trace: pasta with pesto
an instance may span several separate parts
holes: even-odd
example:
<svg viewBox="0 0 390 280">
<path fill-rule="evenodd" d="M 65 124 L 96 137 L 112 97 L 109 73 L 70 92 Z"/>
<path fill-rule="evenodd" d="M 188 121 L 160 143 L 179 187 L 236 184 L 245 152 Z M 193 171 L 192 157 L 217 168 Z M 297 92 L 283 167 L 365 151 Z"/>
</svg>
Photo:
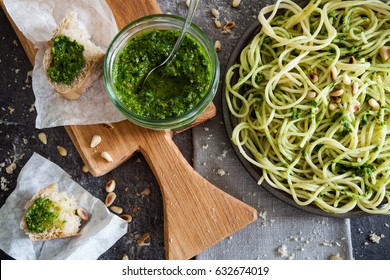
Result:
<svg viewBox="0 0 390 280">
<path fill-rule="evenodd" d="M 238 120 L 230 137 L 245 159 L 263 171 L 259 183 L 265 181 L 273 187 L 290 194 L 296 203 L 302 206 L 313 204 L 327 212 L 339 214 L 358 209 L 371 214 L 390 214 L 390 15 L 390 4 L 378 0 L 364 1 L 312 0 L 303 8 L 289 0 L 279 0 L 273 5 L 267 6 L 260 11 L 258 18 L 261 28 L 248 45 L 241 51 L 239 63 L 235 64 L 227 70 L 225 96 L 230 113 Z"/>
</svg>

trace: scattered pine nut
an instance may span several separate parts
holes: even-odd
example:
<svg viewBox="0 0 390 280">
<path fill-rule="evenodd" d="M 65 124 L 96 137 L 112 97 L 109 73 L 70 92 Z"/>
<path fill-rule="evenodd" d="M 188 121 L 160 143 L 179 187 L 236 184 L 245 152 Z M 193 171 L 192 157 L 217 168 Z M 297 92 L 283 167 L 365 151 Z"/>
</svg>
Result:
<svg viewBox="0 0 390 280">
<path fill-rule="evenodd" d="M 151 188 L 146 187 L 148 188 L 146 188 L 138 195 L 142 196 L 140 197 L 149 196 L 151 192 L 150 189 Z"/>
<path fill-rule="evenodd" d="M 102 139 L 101 136 L 97 135 L 94 135 L 92 138 L 90 145 L 91 148 L 95 148 L 98 144 L 99 145 Z"/>
<path fill-rule="evenodd" d="M 122 260 L 129 260 L 129 257 L 125 252 L 122 257 Z"/>
<path fill-rule="evenodd" d="M 85 174 L 86 173 L 89 172 L 89 168 L 85 165 L 83 165 L 82 170 Z"/>
<path fill-rule="evenodd" d="M 103 158 L 108 162 L 113 162 L 113 160 L 111 156 L 108 152 L 104 151 L 101 153 L 101 157 Z"/>
<path fill-rule="evenodd" d="M 114 191 L 116 186 L 116 181 L 114 179 L 110 179 L 106 184 L 105 189 L 107 190 L 105 191 L 109 193 Z"/>
<path fill-rule="evenodd" d="M 112 205 L 112 204 L 115 200 L 117 196 L 116 195 L 114 192 L 110 192 L 106 197 L 105 201 L 105 205 L 108 207 Z"/>
<path fill-rule="evenodd" d="M 214 19 L 219 19 L 220 15 L 219 11 L 217 9 L 213 8 L 212 7 L 211 12 L 212 16 L 216 18 Z"/>
<path fill-rule="evenodd" d="M 67 151 L 64 147 L 60 146 L 57 146 L 57 151 L 58 151 L 60 155 L 65 157 L 67 155 Z"/>
<path fill-rule="evenodd" d="M 123 208 L 118 206 L 112 206 L 110 207 L 111 211 L 112 211 L 117 214 L 122 214 L 123 212 Z"/>
<path fill-rule="evenodd" d="M 77 214 L 81 219 L 86 221 L 89 220 L 89 215 L 87 211 L 83 208 L 78 208 L 76 212 L 77 212 Z"/>
<path fill-rule="evenodd" d="M 112 129 L 115 127 L 110 123 L 106 123 L 102 125 L 106 128 Z"/>
<path fill-rule="evenodd" d="M 186 0 L 186 6 L 189 7 L 190 5 L 191 0 Z"/>
<path fill-rule="evenodd" d="M 122 214 L 120 215 L 119 216 L 119 217 L 126 221 L 128 223 L 130 223 L 132 220 L 132 216 L 128 214 Z"/>
<path fill-rule="evenodd" d="M 230 30 L 236 26 L 235 22 L 231 21 L 230 21 L 226 23 L 223 28 L 224 31 L 229 30 Z"/>
<path fill-rule="evenodd" d="M 354 56 L 351 56 L 349 60 L 349 63 L 352 64 L 356 64 L 357 62 Z"/>
<path fill-rule="evenodd" d="M 221 51 L 221 42 L 218 40 L 216 40 L 214 46 L 216 51 L 219 52 Z"/>
<path fill-rule="evenodd" d="M 42 143 L 46 145 L 47 143 L 47 135 L 43 132 L 42 132 L 38 134 L 38 138 Z"/>
<path fill-rule="evenodd" d="M 217 18 L 216 20 L 215 18 L 214 23 L 217 28 L 221 28 L 222 24 L 221 23 Z"/>
<path fill-rule="evenodd" d="M 235 9 L 236 8 L 240 5 L 241 1 L 242 0 L 234 0 L 232 1 L 232 5 Z"/>
</svg>

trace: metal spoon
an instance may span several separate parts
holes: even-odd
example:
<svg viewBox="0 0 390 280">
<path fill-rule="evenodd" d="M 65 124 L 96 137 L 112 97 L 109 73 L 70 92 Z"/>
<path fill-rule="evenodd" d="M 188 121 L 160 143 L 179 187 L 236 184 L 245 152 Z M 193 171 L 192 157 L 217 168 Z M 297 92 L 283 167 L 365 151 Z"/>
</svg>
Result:
<svg viewBox="0 0 390 280">
<path fill-rule="evenodd" d="M 171 52 L 168 56 L 162 63 L 151 69 L 144 79 L 142 85 L 144 85 L 146 81 L 151 74 L 153 72 L 157 69 L 160 68 L 169 62 L 175 55 L 177 51 L 181 45 L 183 39 L 187 31 L 187 29 L 191 22 L 197 6 L 200 0 L 191 0 L 190 3 L 188 10 L 187 16 L 185 22 L 183 26 L 180 34 Z"/>
</svg>

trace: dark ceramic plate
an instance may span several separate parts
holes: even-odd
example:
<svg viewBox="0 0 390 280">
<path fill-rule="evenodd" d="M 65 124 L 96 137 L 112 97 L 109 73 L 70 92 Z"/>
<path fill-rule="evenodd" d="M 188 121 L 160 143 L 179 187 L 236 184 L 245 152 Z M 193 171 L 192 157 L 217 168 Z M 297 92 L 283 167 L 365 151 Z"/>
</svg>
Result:
<svg viewBox="0 0 390 280">
<path fill-rule="evenodd" d="M 280 190 L 274 188 L 266 182 L 264 181 L 261 186 L 279 199 L 290 205 L 310 213 L 328 217 L 343 218 L 350 218 L 366 216 L 369 214 L 367 213 L 357 208 L 358 209 L 342 214 L 336 214 L 327 212 L 314 205 L 301 206 L 296 203 L 290 195 Z M 251 40 L 260 30 L 260 24 L 256 21 L 247 29 L 238 42 L 232 52 L 228 61 L 226 70 L 228 69 L 233 65 L 239 62 L 240 54 L 242 50 L 246 47 Z M 234 128 L 238 122 L 236 118 L 230 113 L 225 96 L 225 89 L 226 85 L 224 82 L 222 93 L 222 108 L 225 124 L 229 137 L 231 136 Z M 248 162 L 241 154 L 236 145 L 233 144 L 234 149 L 238 157 L 243 165 L 249 173 L 257 182 L 262 175 L 262 170 Z M 232 79 L 237 78 L 235 75 Z M 248 150 L 245 151 L 250 154 Z"/>
</svg>

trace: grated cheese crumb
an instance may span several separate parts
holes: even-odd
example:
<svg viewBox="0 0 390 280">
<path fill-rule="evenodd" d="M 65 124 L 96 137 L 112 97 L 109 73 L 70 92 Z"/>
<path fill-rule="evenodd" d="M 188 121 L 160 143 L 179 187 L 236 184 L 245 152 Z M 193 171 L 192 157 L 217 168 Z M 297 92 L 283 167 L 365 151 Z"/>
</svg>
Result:
<svg viewBox="0 0 390 280">
<path fill-rule="evenodd" d="M 377 244 L 379 243 L 381 239 L 385 237 L 383 234 L 379 235 L 375 234 L 377 233 L 372 233 L 370 234 L 369 235 L 370 239 L 373 243 L 377 243 Z"/>
</svg>

